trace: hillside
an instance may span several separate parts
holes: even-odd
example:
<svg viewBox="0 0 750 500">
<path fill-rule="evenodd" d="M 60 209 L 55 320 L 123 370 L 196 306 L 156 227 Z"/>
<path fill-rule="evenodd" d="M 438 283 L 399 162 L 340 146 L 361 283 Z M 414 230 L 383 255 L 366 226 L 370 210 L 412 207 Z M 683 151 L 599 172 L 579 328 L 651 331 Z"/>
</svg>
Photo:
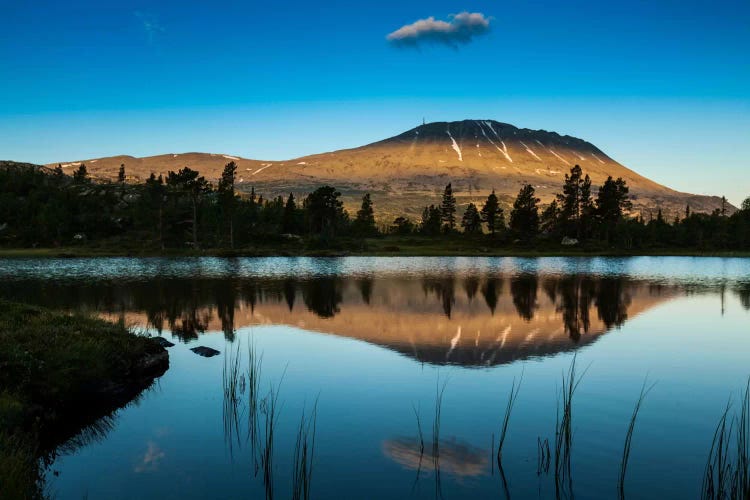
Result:
<svg viewBox="0 0 750 500">
<path fill-rule="evenodd" d="M 451 181 L 460 205 L 480 201 L 494 188 L 502 202 L 509 206 L 522 183 L 533 183 L 543 203 L 549 202 L 560 188 L 565 174 L 576 163 L 590 176 L 595 186 L 601 184 L 608 175 L 624 178 L 630 187 L 635 211 L 647 217 L 661 207 L 666 216 L 682 212 L 688 203 L 694 212 L 710 212 L 721 205 L 720 198 L 678 192 L 651 180 L 622 165 L 592 144 L 581 139 L 542 130 L 520 129 L 511 125 L 489 120 L 467 120 L 459 122 L 440 122 L 425 124 L 391 138 L 356 148 L 324 153 L 282 161 L 251 160 L 230 155 L 199 153 L 169 154 L 140 158 L 124 156 L 62 162 L 63 168 L 70 172 L 83 161 L 93 177 L 112 179 L 116 177 L 120 165 L 124 164 L 130 180 L 143 180 L 151 173 L 162 174 L 187 166 L 199 171 L 209 179 L 215 181 L 226 163 L 234 160 L 238 166 L 238 186 L 246 192 L 252 187 L 266 198 L 291 193 L 303 195 L 322 184 L 332 184 L 342 191 L 347 209 L 355 211 L 362 193 L 371 192 L 381 221 L 404 213 L 417 218 L 425 205 L 437 202 L 445 185 Z"/>
</svg>

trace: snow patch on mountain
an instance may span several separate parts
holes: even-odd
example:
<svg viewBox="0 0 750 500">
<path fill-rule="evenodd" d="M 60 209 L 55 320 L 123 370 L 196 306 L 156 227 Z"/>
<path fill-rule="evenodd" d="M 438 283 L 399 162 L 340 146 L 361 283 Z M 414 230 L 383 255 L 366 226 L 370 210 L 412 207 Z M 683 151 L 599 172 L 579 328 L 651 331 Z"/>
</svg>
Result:
<svg viewBox="0 0 750 500">
<path fill-rule="evenodd" d="M 597 156 L 593 153 L 591 153 L 592 156 L 598 161 L 600 162 L 598 163 L 604 164 L 605 162 L 603 161 Z"/>
<path fill-rule="evenodd" d="M 570 165 L 568 161 L 563 158 L 554 151 L 553 150 L 548 148 L 549 151 L 566 165 Z"/>
<path fill-rule="evenodd" d="M 268 164 L 262 164 L 263 166 L 254 172 L 251 173 L 252 176 L 254 176 L 260 172 L 268 168 L 274 164 L 270 163 Z"/>
<path fill-rule="evenodd" d="M 457 154 L 459 159 L 459 161 L 463 161 L 462 156 L 462 152 L 460 148 L 455 140 L 451 134 L 450 129 L 449 127 L 446 131 L 452 142 L 452 147 Z"/>
<path fill-rule="evenodd" d="M 526 151 L 536 158 L 537 160 L 542 161 L 533 150 L 528 147 L 524 142 L 520 141 L 519 141 L 522 146 L 526 149 Z"/>
</svg>

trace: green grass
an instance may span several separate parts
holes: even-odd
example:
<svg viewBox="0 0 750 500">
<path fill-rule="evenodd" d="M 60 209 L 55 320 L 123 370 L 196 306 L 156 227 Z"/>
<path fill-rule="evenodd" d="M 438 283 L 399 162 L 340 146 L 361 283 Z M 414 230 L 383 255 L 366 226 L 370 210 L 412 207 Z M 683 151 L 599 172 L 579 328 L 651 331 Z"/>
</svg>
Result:
<svg viewBox="0 0 750 500">
<path fill-rule="evenodd" d="M 36 307 L 0 301 L 0 491 L 15 491 L 20 498 L 42 496 L 38 459 L 65 439 L 70 437 L 100 416 L 133 398 L 153 375 L 144 361 L 164 357 L 164 349 L 147 338 L 134 335 L 124 327 L 94 318 L 55 312 Z"/>
</svg>

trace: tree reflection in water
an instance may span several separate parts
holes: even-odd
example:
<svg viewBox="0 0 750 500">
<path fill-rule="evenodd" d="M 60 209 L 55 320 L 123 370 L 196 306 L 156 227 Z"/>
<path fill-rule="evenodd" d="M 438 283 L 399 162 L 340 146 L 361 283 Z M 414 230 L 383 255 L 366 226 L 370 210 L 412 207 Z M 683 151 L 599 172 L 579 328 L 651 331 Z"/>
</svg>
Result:
<svg viewBox="0 0 750 500">
<path fill-rule="evenodd" d="M 547 356 L 591 343 L 612 328 L 619 328 L 630 318 L 666 300 L 688 293 L 719 293 L 718 287 L 671 284 L 635 280 L 622 276 L 471 273 L 462 276 L 447 272 L 422 275 L 361 276 L 329 275 L 299 279 L 289 276 L 268 279 L 235 277 L 213 278 L 203 276 L 112 280 L 65 280 L 19 279 L 0 291 L 3 298 L 63 309 L 91 312 L 135 326 L 150 328 L 156 334 L 171 333 L 175 338 L 189 343 L 205 333 L 222 331 L 228 341 L 234 341 L 236 328 L 265 324 L 283 324 L 362 340 L 385 347 L 425 363 L 488 366 L 536 356 Z M 737 295 L 743 308 L 750 309 L 750 283 L 742 282 L 728 289 Z M 458 285 L 465 293 L 455 292 Z"/>
</svg>

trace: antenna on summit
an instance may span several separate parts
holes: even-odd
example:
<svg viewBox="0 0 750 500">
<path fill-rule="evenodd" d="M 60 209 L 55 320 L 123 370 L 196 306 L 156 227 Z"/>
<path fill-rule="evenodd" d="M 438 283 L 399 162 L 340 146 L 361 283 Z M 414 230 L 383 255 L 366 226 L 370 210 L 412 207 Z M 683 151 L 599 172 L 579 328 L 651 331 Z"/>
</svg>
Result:
<svg viewBox="0 0 750 500">
<path fill-rule="evenodd" d="M 422 124 L 423 126 L 427 124 L 426 123 L 424 116 L 423 119 L 423 123 Z"/>
</svg>

